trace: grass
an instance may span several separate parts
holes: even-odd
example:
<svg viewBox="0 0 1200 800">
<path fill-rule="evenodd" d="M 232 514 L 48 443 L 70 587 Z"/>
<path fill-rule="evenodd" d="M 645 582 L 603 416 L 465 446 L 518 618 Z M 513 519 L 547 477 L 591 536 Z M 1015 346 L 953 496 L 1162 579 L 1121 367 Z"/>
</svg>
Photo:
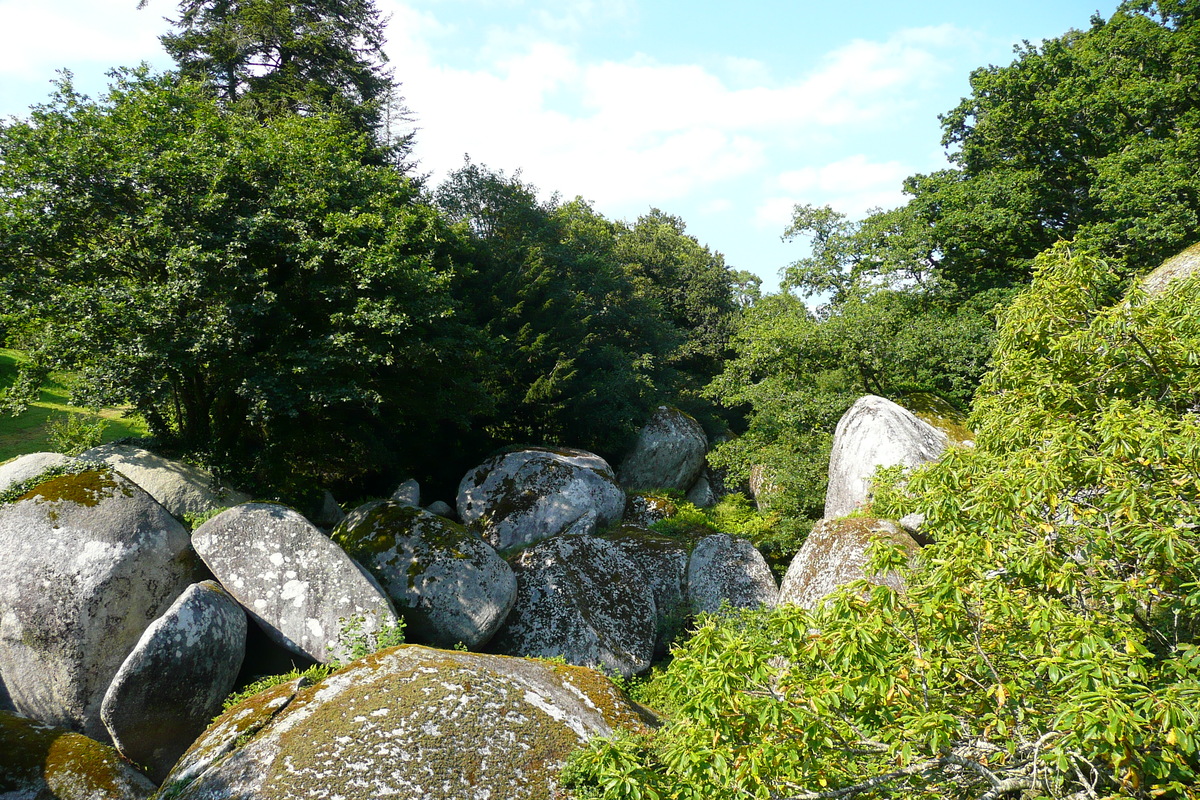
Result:
<svg viewBox="0 0 1200 800">
<path fill-rule="evenodd" d="M 110 441 L 128 436 L 144 436 L 147 429 L 139 419 L 126 415 L 121 409 L 103 409 L 95 414 L 68 404 L 70 375 L 53 374 L 41 388 L 39 399 L 18 417 L 0 415 L 0 463 L 27 453 L 54 450 L 47 427 L 48 422 L 65 414 L 80 414 L 93 419 L 97 416 L 107 420 L 103 440 Z M 18 351 L 0 348 L 0 391 L 14 383 L 18 365 L 22 357 Z"/>
</svg>

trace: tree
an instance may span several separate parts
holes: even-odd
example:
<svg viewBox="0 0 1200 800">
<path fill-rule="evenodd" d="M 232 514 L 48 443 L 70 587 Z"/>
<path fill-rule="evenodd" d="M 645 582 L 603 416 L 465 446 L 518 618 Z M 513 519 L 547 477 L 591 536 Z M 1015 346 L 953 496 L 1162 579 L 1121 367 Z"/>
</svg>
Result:
<svg viewBox="0 0 1200 800">
<path fill-rule="evenodd" d="M 540 203 L 533 188 L 520 180 L 469 162 L 448 177 L 435 195 L 442 210 L 461 226 L 468 243 L 464 256 L 472 271 L 457 285 L 464 307 L 489 342 L 482 360 L 493 365 L 486 382 L 495 407 L 477 422 L 493 447 L 520 442 L 589 448 L 619 458 L 656 403 L 669 396 L 678 382 L 666 358 L 680 342 L 678 333 L 665 318 L 660 305 L 637 288 L 614 255 L 619 229 L 581 201 Z"/>
<path fill-rule="evenodd" d="M 439 420 L 465 420 L 479 397 L 470 360 L 470 333 L 457 323 L 448 293 L 451 271 L 446 243 L 454 237 L 410 181 L 390 167 L 369 164 L 373 143 L 338 115 L 282 115 L 261 122 L 222 110 L 204 87 L 184 79 L 120 70 L 107 94 L 95 102 L 77 94 L 66 80 L 46 105 L 0 128 L 0 264 L 15 303 L 26 309 L 24 337 L 34 370 L 77 370 L 79 400 L 86 405 L 132 404 L 162 442 L 205 457 L 217 466 L 262 484 L 348 479 L 393 465 L 398 453 L 410 454 Z"/>
<path fill-rule="evenodd" d="M 627 798 L 739 796 L 767 800 L 830 800 L 842 797 L 994 798 L 1198 797 L 1200 789 L 1200 485 L 1197 481 L 1200 323 L 1193 299 L 1200 283 L 1195 277 L 1152 299 L 1136 290 L 1122 299 L 1112 262 L 1062 244 L 1037 260 L 1032 287 L 1005 312 L 995 359 L 972 417 L 978 440 L 898 482 L 894 473 L 877 488 L 874 515 L 892 516 L 919 510 L 933 539 L 909 568 L 909 553 L 877 544 L 870 568 L 903 570 L 906 592 L 861 582 L 845 587 L 812 612 L 790 607 L 706 620 L 648 690 L 672 715 L 665 727 L 647 737 L 596 742 L 574 762 L 574 781 L 582 797 Z"/>
<path fill-rule="evenodd" d="M 391 133 L 381 129 L 396 91 L 383 49 L 385 20 L 370 0 L 181 0 L 175 31 L 160 37 L 165 49 L 175 59 L 183 76 L 209 83 L 222 103 L 243 108 L 262 118 L 285 113 L 335 112 L 346 116 L 357 129 L 374 135 Z"/>
</svg>

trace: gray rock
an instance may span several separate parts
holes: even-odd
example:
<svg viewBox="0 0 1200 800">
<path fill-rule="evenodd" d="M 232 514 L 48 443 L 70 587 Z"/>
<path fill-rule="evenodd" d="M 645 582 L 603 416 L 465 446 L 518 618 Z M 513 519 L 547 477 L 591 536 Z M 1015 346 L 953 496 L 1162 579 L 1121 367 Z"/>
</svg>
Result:
<svg viewBox="0 0 1200 800">
<path fill-rule="evenodd" d="M 714 506 L 717 501 L 716 496 L 707 478 L 702 474 L 687 492 L 685 499 L 690 503 L 700 508 L 706 508 Z"/>
<path fill-rule="evenodd" d="M 374 575 L 406 622 L 406 641 L 448 648 L 459 643 L 476 650 L 489 640 L 508 614 L 516 597 L 517 582 L 509 565 L 487 544 L 455 523 L 417 508 L 390 501 L 373 507 L 370 512 L 356 516 L 355 525 L 341 524 L 332 534 L 333 540 Z"/>
<path fill-rule="evenodd" d="M 1168 259 L 1161 265 L 1143 278 L 1141 282 L 1141 288 L 1152 297 L 1162 293 L 1170 283 L 1195 275 L 1200 269 L 1200 243 L 1189 247 L 1180 253 Z"/>
<path fill-rule="evenodd" d="M 296 799 L 397 797 L 430 800 L 546 800 L 560 796 L 558 776 L 568 754 L 596 736 L 609 736 L 619 731 L 644 732 L 650 719 L 607 680 L 593 671 L 509 658 L 407 645 L 370 655 L 313 686 L 279 685 L 225 712 L 183 758 L 167 780 L 176 800 L 284 797 Z"/>
<path fill-rule="evenodd" d="M 311 521 L 318 526 L 324 528 L 332 528 L 345 519 L 346 515 L 330 491 L 324 490 L 321 506 Z"/>
<path fill-rule="evenodd" d="M 938 459 L 947 446 L 947 435 L 895 403 L 880 397 L 868 395 L 861 398 L 843 415 L 836 428 L 830 459 L 829 480 L 823 518 L 834 519 L 849 514 L 869 500 L 871 479 L 877 468 L 899 465 L 910 468 Z"/>
<path fill-rule="evenodd" d="M 453 520 L 456 515 L 455 510 L 447 503 L 441 500 L 437 500 L 427 506 L 426 510 L 431 513 L 441 517 Z"/>
<path fill-rule="evenodd" d="M 563 657 L 568 663 L 593 667 L 627 676 L 643 672 L 649 668 L 655 641 L 656 610 L 654 596 L 646 577 L 612 542 L 589 536 L 560 536 L 539 543 L 523 551 L 512 563 L 519 584 L 516 603 L 490 646 L 493 652 L 524 656 Z"/>
<path fill-rule="evenodd" d="M 693 485 L 702 472 L 708 447 L 708 441 L 703 429 L 697 421 L 678 409 L 661 406 L 639 433 L 634 446 L 619 468 L 619 479 L 622 486 L 630 491 L 643 491 L 653 489 L 676 489 L 685 492 Z"/>
<path fill-rule="evenodd" d="M 676 539 L 660 535 L 644 529 L 627 526 L 608 534 L 603 534 L 603 538 L 615 545 L 644 575 L 653 593 L 656 615 L 653 659 L 657 660 L 667 655 L 670 645 L 686 625 L 691 614 L 686 595 L 689 545 Z"/>
<path fill-rule="evenodd" d="M 207 581 L 190 586 L 160 618 L 150 625 L 118 671 L 104 697 L 100 715 L 116 747 L 126 758 L 146 768 L 151 778 L 160 783 L 178 759 L 221 710 L 223 701 L 233 687 L 245 652 L 247 629 L 246 615 L 233 598 L 215 582 Z"/>
<path fill-rule="evenodd" d="M 46 481 L 12 503 L 0 506 L 0 674 L 17 712 L 107 742 L 108 735 L 100 719 L 101 700 L 115 674 L 144 631 L 193 582 L 196 565 L 185 529 L 145 492 L 107 466 Z"/>
<path fill-rule="evenodd" d="M 762 512 L 766 512 L 770 510 L 772 499 L 783 490 L 776 482 L 765 465 L 758 464 L 752 467 L 749 476 L 747 487 L 754 502 L 756 509 Z"/>
<path fill-rule="evenodd" d="M 899 524 L 905 531 L 916 539 L 921 535 L 925 524 L 925 515 L 920 513 L 911 513 L 898 520 Z"/>
<path fill-rule="evenodd" d="M 636 493 L 628 495 L 624 516 L 622 521 L 624 525 L 642 528 L 647 528 L 654 523 L 671 517 L 678 513 L 678 509 L 675 503 L 665 495 Z"/>
<path fill-rule="evenodd" d="M 734 608 L 773 607 L 778 600 L 778 586 L 765 560 L 750 541 L 723 534 L 715 534 L 702 538 L 693 549 L 688 563 L 687 580 L 689 604 L 695 613 L 716 613 L 724 602 Z"/>
<path fill-rule="evenodd" d="M 165 458 L 133 445 L 110 443 L 89 450 L 82 454 L 81 459 L 101 461 L 109 465 L 150 494 L 176 518 L 181 519 L 187 514 L 202 514 L 248 501 L 247 495 L 222 486 L 209 471 L 182 462 Z"/>
<path fill-rule="evenodd" d="M 24 455 L 0 464 L 0 493 L 7 491 L 11 487 L 22 482 L 36 477 L 51 467 L 72 463 L 75 459 L 58 453 L 38 452 Z"/>
<path fill-rule="evenodd" d="M 145 800 L 155 792 L 155 786 L 111 747 L 76 733 L 0 710 L 0 798 L 7 800 Z"/>
<path fill-rule="evenodd" d="M 191 536 L 194 548 L 215 576 L 274 642 L 296 653 L 323 663 L 347 657 L 350 634 L 374 634 L 397 619 L 390 600 L 370 575 L 301 514 L 279 505 L 252 503 L 231 508 L 201 525 Z"/>
<path fill-rule="evenodd" d="M 394 501 L 406 505 L 416 507 L 420 507 L 420 487 L 418 482 L 414 479 L 410 479 L 405 481 L 396 489 L 391 498 Z"/>
<path fill-rule="evenodd" d="M 884 575 L 868 575 L 866 571 L 868 547 L 875 538 L 889 539 L 915 554 L 919 548 L 916 542 L 896 524 L 887 520 L 858 517 L 821 521 L 817 523 L 792 561 L 782 583 L 780 602 L 811 609 L 839 586 L 864 578 L 874 583 L 902 590 L 903 586 L 898 575 L 891 573 Z"/>
<path fill-rule="evenodd" d="M 533 448 L 495 456 L 468 473 L 460 483 L 457 500 L 459 516 L 465 525 L 476 528 L 493 547 L 500 550 L 531 544 L 567 531 L 589 533 L 596 528 L 620 521 L 625 505 L 625 496 L 608 464 L 600 457 L 584 451 Z"/>
</svg>

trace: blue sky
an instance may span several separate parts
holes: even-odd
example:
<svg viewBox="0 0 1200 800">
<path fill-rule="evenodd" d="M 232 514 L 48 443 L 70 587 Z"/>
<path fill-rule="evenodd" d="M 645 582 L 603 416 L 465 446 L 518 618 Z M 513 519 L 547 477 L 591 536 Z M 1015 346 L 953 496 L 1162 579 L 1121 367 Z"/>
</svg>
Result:
<svg viewBox="0 0 1200 800">
<path fill-rule="evenodd" d="M 419 129 L 415 156 L 434 182 L 469 155 L 477 162 L 522 175 L 547 195 L 582 196 L 609 218 L 633 220 L 653 206 L 682 217 L 698 240 L 724 253 L 730 266 L 752 270 L 773 288 L 781 268 L 804 254 L 804 243 L 779 241 L 795 203 L 827 204 L 856 218 L 872 207 L 902 204 L 901 180 L 945 164 L 937 118 L 969 92 L 968 75 L 974 67 L 1011 62 L 1013 45 L 1025 39 L 1035 43 L 1087 25 L 1092 14 L 1111 15 L 1117 0 L 936 0 L 918 3 L 868 0 L 845 4 L 756 0 L 734 3 L 627 0 L 376 0 L 390 17 L 388 54 Z M 177 6 L 172 0 L 152 0 L 139 12 L 135 0 L 0 0 L 0 115 L 19 115 L 47 96 L 56 69 L 70 68 L 80 89 L 94 93 L 105 86 L 105 69 L 147 61 L 164 69 L 171 65 L 156 41 Z"/>
</svg>

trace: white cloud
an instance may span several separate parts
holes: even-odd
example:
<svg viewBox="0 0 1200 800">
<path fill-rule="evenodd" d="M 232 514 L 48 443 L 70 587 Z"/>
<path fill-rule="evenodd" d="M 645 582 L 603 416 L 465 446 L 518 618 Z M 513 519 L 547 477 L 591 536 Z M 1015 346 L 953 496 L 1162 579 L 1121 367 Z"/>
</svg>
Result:
<svg viewBox="0 0 1200 800">
<path fill-rule="evenodd" d="M 817 166 L 808 166 L 780 174 L 773 182 L 774 188 L 783 192 L 766 198 L 756 207 L 756 222 L 760 227 L 780 230 L 790 222 L 792 209 L 796 204 L 828 205 L 852 218 L 862 217 L 872 208 L 891 208 L 903 204 L 906 199 L 902 192 L 902 181 L 913 172 L 912 168 L 898 161 L 871 162 L 866 155 L 856 154 L 844 159 Z"/>
<path fill-rule="evenodd" d="M 949 26 L 903 31 L 883 42 L 857 40 L 827 56 L 816 71 L 781 85 L 749 84 L 747 78 L 765 71 L 753 61 L 725 65 L 738 89 L 700 65 L 661 63 L 643 54 L 620 60 L 587 61 L 574 48 L 542 38 L 513 37 L 506 48 L 491 48 L 484 69 L 455 69 L 437 63 L 431 44 L 441 32 L 437 19 L 393 3 L 390 53 L 420 127 L 417 153 L 424 169 L 437 175 L 460 164 L 463 153 L 499 169 L 522 169 L 527 179 L 543 188 L 579 192 L 599 203 L 661 203 L 696 192 L 715 183 L 754 174 L 766 165 L 773 149 L 813 143 L 840 126 L 885 123 L 903 108 L 905 97 L 938 77 L 942 69 L 936 50 L 954 43 Z"/>
</svg>

